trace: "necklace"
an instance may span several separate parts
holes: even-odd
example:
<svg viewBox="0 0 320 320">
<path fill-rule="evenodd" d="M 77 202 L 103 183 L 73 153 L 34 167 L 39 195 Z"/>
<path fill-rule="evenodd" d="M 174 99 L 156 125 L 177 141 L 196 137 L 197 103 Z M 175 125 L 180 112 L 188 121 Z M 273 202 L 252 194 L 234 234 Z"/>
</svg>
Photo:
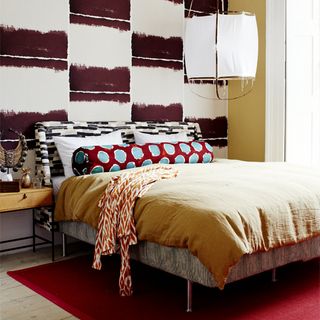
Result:
<svg viewBox="0 0 320 320">
<path fill-rule="evenodd" d="M 17 144 L 16 148 L 7 150 L 3 147 L 1 143 L 0 144 L 0 171 L 2 172 L 6 172 L 8 168 L 12 168 L 14 172 L 16 172 L 21 168 L 22 168 L 24 162 L 25 162 L 27 154 L 27 150 L 28 150 L 26 141 L 24 135 L 15 131 L 11 129 L 10 130 L 18 135 L 19 139 L 18 146 Z M 1 132 L 0 134 L 0 139 L 1 137 Z"/>
</svg>

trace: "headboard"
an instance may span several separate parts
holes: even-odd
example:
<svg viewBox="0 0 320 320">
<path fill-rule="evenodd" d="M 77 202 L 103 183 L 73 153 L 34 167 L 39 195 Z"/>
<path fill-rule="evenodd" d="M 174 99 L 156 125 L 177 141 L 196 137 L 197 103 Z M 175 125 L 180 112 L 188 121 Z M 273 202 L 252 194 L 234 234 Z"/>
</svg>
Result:
<svg viewBox="0 0 320 320">
<path fill-rule="evenodd" d="M 89 136 L 97 136 L 109 133 L 120 129 L 124 143 L 134 143 L 134 138 L 133 131 L 137 130 L 145 133 L 156 134 L 173 134 L 181 132 L 186 132 L 190 140 L 198 140 L 202 138 L 201 130 L 198 123 L 188 122 L 126 122 L 122 121 L 98 122 L 54 121 L 49 121 L 45 122 L 39 122 L 35 124 L 36 152 L 36 170 L 41 170 L 44 176 L 44 185 L 51 186 L 51 177 L 64 175 L 63 167 L 60 158 L 53 140 L 53 136 L 78 136 L 82 137 Z"/>
</svg>

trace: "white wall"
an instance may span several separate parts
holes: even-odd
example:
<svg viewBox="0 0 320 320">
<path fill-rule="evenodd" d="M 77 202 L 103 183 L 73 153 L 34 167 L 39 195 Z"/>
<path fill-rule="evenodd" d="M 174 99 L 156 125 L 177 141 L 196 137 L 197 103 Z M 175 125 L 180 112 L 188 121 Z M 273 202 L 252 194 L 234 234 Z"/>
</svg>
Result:
<svg viewBox="0 0 320 320">
<path fill-rule="evenodd" d="M 183 63 L 183 43 L 185 6 L 183 2 L 160 0 L 131 0 L 129 9 L 124 9 L 115 1 L 106 3 L 114 8 L 99 8 L 86 6 L 69 5 L 69 0 L 0 0 L 0 28 L 7 32 L 9 28 L 14 33 L 24 30 L 29 34 L 36 34 L 39 39 L 46 33 L 63 33 L 57 41 L 57 46 L 63 45 L 63 35 L 67 37 L 66 57 L 61 58 L 44 56 L 47 46 L 33 54 L 34 44 L 26 45 L 26 51 L 18 53 L 19 45 L 4 46 L 5 53 L 0 55 L 7 64 L 0 66 L 0 126 L 6 127 L 8 118 L 17 130 L 24 130 L 26 121 L 30 121 L 29 128 L 35 121 L 56 120 L 53 111 L 61 111 L 71 120 L 131 120 L 135 106 L 142 105 L 153 112 L 156 108 L 166 106 L 165 111 L 160 114 L 154 112 L 154 118 L 148 120 L 163 120 L 170 112 L 170 106 L 178 104 L 182 108 L 181 118 L 173 120 L 192 120 L 200 123 L 214 123 L 215 118 L 227 117 L 227 103 L 200 98 L 190 90 L 190 86 L 185 83 Z M 16 236 L 31 235 L 32 227 L 29 213 L 0 214 L 1 240 Z M 112 83 L 97 78 L 100 71 L 106 72 L 123 67 L 130 73 L 129 85 L 124 92 L 115 91 Z M 207 139 L 213 144 L 218 157 L 227 157 L 227 147 L 219 145 L 219 140 L 227 141 L 226 128 L 222 128 L 222 136 L 212 137 L 212 133 L 203 132 Z M 213 91 L 212 86 L 197 84 L 193 89 L 199 93 L 210 96 Z M 129 97 L 125 102 L 109 99 L 111 93 L 121 93 Z M 92 88 L 81 88 L 87 83 L 73 72 L 72 66 L 93 84 Z M 212 10 L 212 0 L 200 2 L 200 10 Z M 141 42 L 134 43 L 133 34 L 146 38 L 152 49 Z M 34 168 L 34 153 L 30 150 L 26 167 Z M 173 41 L 173 45 L 165 53 L 159 44 Z M 51 60 L 55 63 L 59 62 L 64 67 L 53 67 L 47 62 Z M 136 121 L 145 120 L 138 118 L 145 116 L 140 109 Z M 97 77 L 93 79 L 87 69 L 96 72 Z M 28 115 L 33 114 L 32 118 L 21 118 L 21 113 Z M 76 99 L 76 95 L 85 95 L 85 99 Z M 92 100 L 95 94 L 101 94 L 101 98 Z M 157 38 L 158 43 L 150 41 Z"/>
</svg>

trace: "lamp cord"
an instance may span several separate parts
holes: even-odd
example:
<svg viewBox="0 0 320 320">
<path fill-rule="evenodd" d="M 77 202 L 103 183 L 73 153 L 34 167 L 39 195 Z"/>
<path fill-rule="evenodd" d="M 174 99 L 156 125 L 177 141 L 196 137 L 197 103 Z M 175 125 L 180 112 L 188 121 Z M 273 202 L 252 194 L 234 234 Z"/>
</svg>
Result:
<svg viewBox="0 0 320 320">
<path fill-rule="evenodd" d="M 216 10 L 217 10 L 216 14 L 215 39 L 215 50 L 216 56 L 215 54 L 216 72 L 216 79 L 218 79 L 218 74 L 219 76 L 218 69 L 218 45 L 217 47 L 218 41 L 218 34 L 219 16 L 219 0 L 216 0 Z M 216 80 L 215 85 L 216 95 L 219 100 L 221 100 L 220 93 L 219 95 L 218 84 Z"/>
</svg>

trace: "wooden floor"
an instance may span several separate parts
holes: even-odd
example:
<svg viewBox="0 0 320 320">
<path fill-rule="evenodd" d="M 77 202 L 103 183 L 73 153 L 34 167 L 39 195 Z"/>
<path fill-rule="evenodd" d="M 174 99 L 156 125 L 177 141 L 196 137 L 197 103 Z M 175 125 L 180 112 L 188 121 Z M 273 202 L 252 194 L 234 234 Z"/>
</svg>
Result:
<svg viewBox="0 0 320 320">
<path fill-rule="evenodd" d="M 51 262 L 51 247 L 38 249 L 34 254 L 32 251 L 28 251 L 0 256 L 0 320 L 20 320 L 31 319 L 35 320 L 40 319 L 51 320 L 74 319 L 78 319 L 59 307 L 13 279 L 7 275 L 7 271 L 22 269 L 33 266 L 44 264 Z M 56 254 L 57 260 L 68 259 L 61 257 L 61 247 L 56 247 Z M 80 249 L 81 250 L 72 250 L 72 252 L 68 258 L 84 253 L 84 251 Z"/>
</svg>

